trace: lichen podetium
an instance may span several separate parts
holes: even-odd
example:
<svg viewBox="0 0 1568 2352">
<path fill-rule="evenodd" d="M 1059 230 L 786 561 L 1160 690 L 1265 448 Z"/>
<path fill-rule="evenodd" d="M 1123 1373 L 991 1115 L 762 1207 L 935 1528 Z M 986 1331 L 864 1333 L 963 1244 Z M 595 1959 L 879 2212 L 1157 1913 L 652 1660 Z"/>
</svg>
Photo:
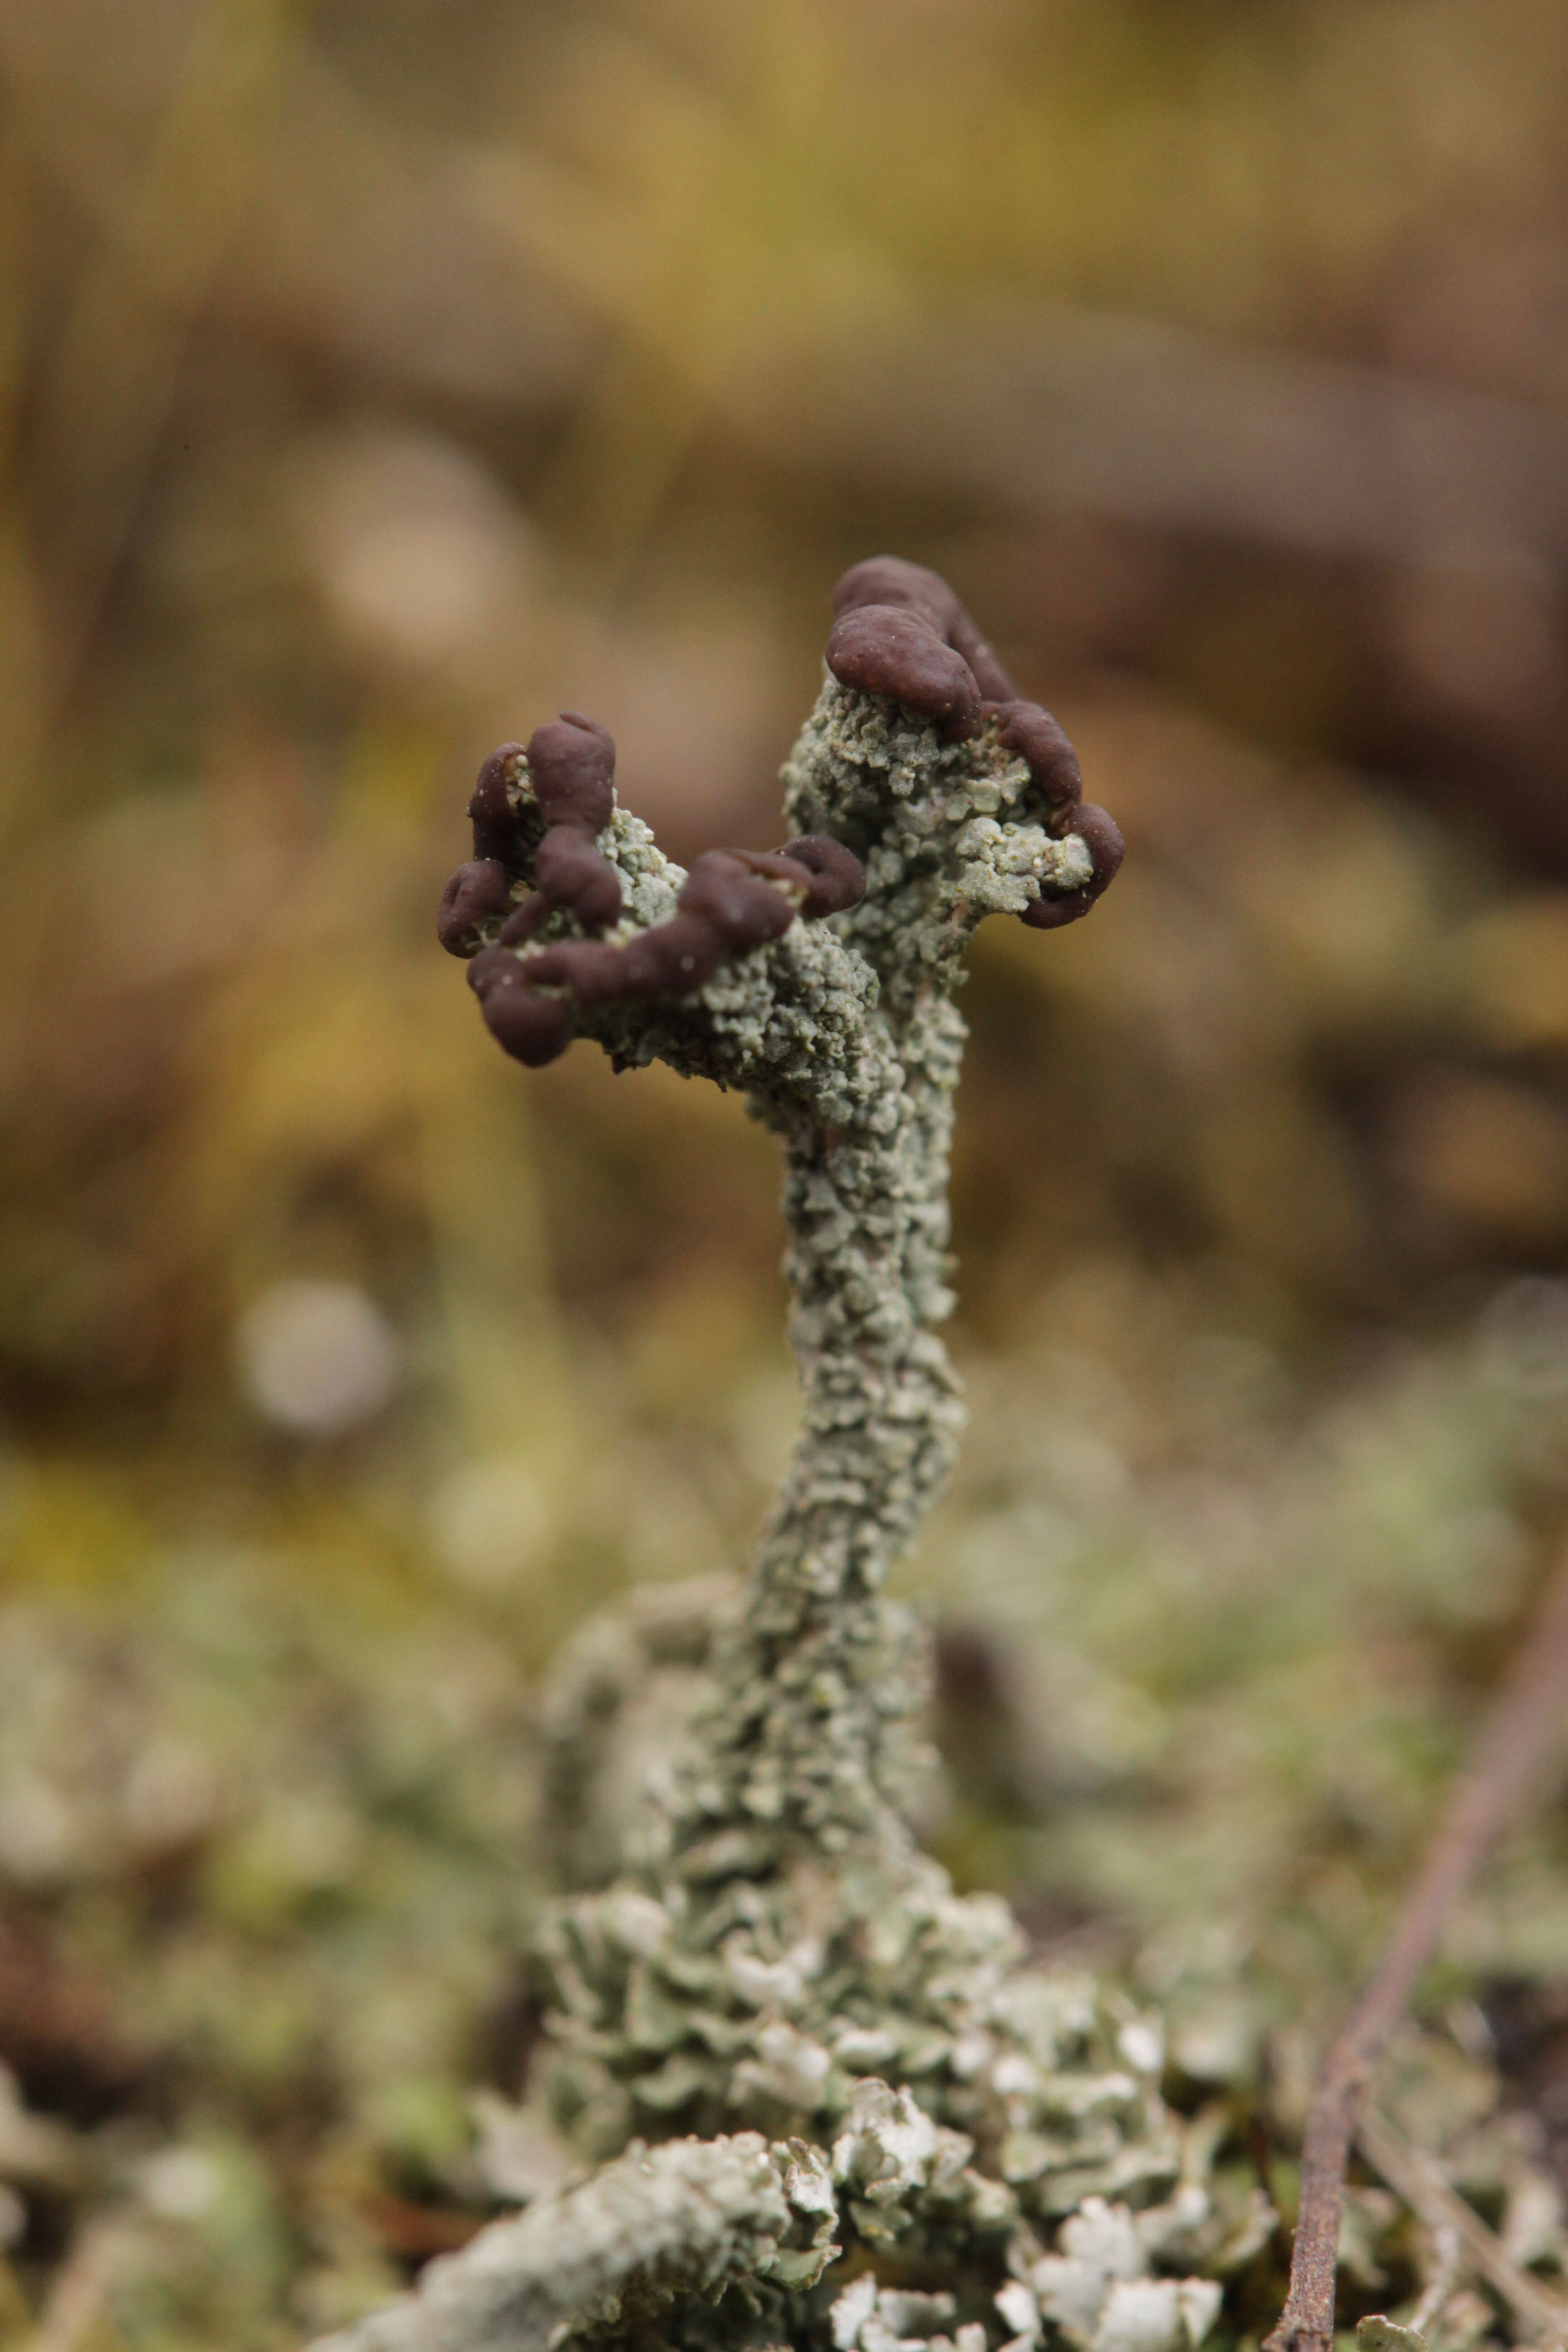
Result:
<svg viewBox="0 0 1568 2352">
<path fill-rule="evenodd" d="M 1256 2250 L 1275 2222 L 1262 2193 L 1218 2189 L 1159 2096 L 1160 2036 L 1122 1997 L 1030 1966 L 1004 1903 L 959 1895 L 906 1827 L 907 1780 L 926 1692 L 921 1645 L 883 1586 L 949 1472 L 962 1413 L 945 1349 L 949 1146 L 964 1028 L 952 1000 L 969 936 L 992 913 L 1050 929 L 1088 911 L 1116 872 L 1122 844 L 1109 816 L 1081 803 L 1077 761 L 1054 719 L 1017 694 L 949 589 L 921 568 L 877 558 L 840 582 L 823 692 L 783 772 L 793 839 L 781 853 L 713 853 L 685 876 L 614 801 L 608 737 L 574 713 L 491 758 L 473 802 L 477 858 L 450 885 L 441 919 L 500 1040 L 528 1063 L 587 1036 L 626 1068 L 658 1059 L 738 1089 L 781 1140 L 804 1424 L 742 1604 L 712 1642 L 707 1694 L 610 1885 L 562 1901 L 541 1940 L 551 2032 L 533 2100 L 578 2167 L 576 2179 L 426 2270 L 416 2291 L 332 2339 L 339 2352 L 456 2352 L 594 2337 L 656 2344 L 816 2344 L 861 2352 L 932 2345 L 1031 2347 L 1054 2332 L 1090 2352 L 1184 2352 L 1213 2324 L 1225 2272 Z"/>
</svg>

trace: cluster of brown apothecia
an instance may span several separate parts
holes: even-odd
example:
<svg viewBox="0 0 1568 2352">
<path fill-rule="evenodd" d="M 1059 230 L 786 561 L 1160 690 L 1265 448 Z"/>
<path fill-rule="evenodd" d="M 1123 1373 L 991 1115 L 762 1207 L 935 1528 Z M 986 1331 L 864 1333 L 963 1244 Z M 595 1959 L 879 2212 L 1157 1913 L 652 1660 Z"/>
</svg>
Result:
<svg viewBox="0 0 1568 2352">
<path fill-rule="evenodd" d="M 857 565 L 840 578 L 831 600 L 837 618 L 825 651 L 828 669 L 845 686 L 890 698 L 934 724 L 946 740 L 964 740 L 993 722 L 1001 744 L 1024 761 L 1050 809 L 1047 828 L 1058 839 L 1072 832 L 1084 840 L 1093 864 L 1092 880 L 1079 890 L 1037 899 L 1020 918 L 1032 928 L 1057 929 L 1085 915 L 1112 881 L 1125 854 L 1121 832 L 1106 810 L 1081 801 L 1081 774 L 1072 745 L 1050 712 L 1019 697 L 1016 685 L 951 588 L 934 572 L 894 557 L 875 557 Z"/>
<path fill-rule="evenodd" d="M 699 858 L 678 895 L 676 915 L 619 945 L 595 937 L 621 914 L 620 876 L 595 845 L 614 810 L 614 745 L 605 730 L 578 713 L 567 713 L 536 731 L 526 746 L 504 745 L 487 760 L 469 806 L 477 856 L 453 876 L 442 900 L 438 936 L 450 951 L 471 958 L 469 978 L 491 1032 L 513 1057 L 536 1067 L 556 1057 L 572 1039 L 575 1011 L 617 997 L 680 997 L 701 988 L 727 958 L 782 935 L 798 913 L 813 919 L 853 906 L 865 891 L 864 868 L 851 852 L 827 836 L 805 836 L 773 853 L 717 849 Z M 519 848 L 519 823 L 508 790 L 526 767 L 545 828 L 533 855 L 535 890 L 514 905 L 510 870 Z M 522 960 L 517 954 L 555 908 L 568 912 L 588 937 L 547 944 Z M 485 928 L 504 914 L 494 945 L 482 946 Z"/>
<path fill-rule="evenodd" d="M 470 960 L 469 978 L 491 1032 L 512 1056 L 533 1066 L 553 1060 L 573 1038 L 576 1012 L 617 998 L 683 997 L 699 991 L 727 959 L 781 936 L 798 914 L 810 920 L 854 907 L 865 891 L 865 868 L 847 846 L 822 834 L 799 837 L 769 853 L 721 848 L 700 856 L 679 893 L 675 916 L 619 944 L 600 938 L 622 911 L 620 876 L 595 845 L 614 810 L 615 746 L 605 729 L 578 712 L 537 729 L 527 745 L 504 744 L 486 761 L 469 805 L 475 856 L 450 878 L 441 906 L 437 934 L 449 951 Z M 1022 919 L 1037 928 L 1057 928 L 1088 912 L 1121 863 L 1122 837 L 1106 812 L 1080 803 L 1081 780 L 1074 751 L 1050 713 L 1017 697 L 1011 680 L 951 590 L 934 572 L 894 558 L 875 558 L 850 570 L 835 589 L 836 625 L 826 646 L 827 667 L 841 685 L 896 702 L 955 742 L 994 724 L 1000 744 L 1024 761 L 1049 807 L 1048 829 L 1058 837 L 1076 832 L 1089 849 L 1093 877 L 1083 888 L 1035 902 Z M 532 852 L 534 889 L 517 900 L 512 883 L 525 847 L 521 807 L 511 795 L 526 772 L 544 829 Z M 554 910 L 567 912 L 585 936 L 519 954 Z"/>
</svg>

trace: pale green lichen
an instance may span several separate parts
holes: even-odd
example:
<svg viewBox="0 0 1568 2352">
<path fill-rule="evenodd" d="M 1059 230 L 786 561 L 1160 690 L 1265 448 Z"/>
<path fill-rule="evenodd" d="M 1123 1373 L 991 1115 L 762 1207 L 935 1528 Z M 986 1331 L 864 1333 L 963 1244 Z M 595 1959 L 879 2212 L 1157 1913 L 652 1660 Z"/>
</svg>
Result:
<svg viewBox="0 0 1568 2352">
<path fill-rule="evenodd" d="M 578 1020 L 622 1067 L 658 1059 L 739 1089 L 781 1140 L 804 1425 L 749 1586 L 738 1602 L 682 1593 L 585 1634 L 555 1693 L 549 1722 L 558 1856 L 583 1890 L 558 1906 L 539 1942 L 551 2026 L 530 2115 L 588 2175 L 430 2268 L 416 2294 L 332 2340 L 336 2352 L 479 2352 L 591 2337 L 682 2347 L 808 2345 L 822 2352 L 1194 2351 L 1217 2316 L 1225 2280 L 1253 2260 L 1278 2223 L 1264 2189 L 1215 2170 L 1214 2116 L 1184 2123 L 1161 2100 L 1162 2035 L 1128 1999 L 1103 1985 L 1026 1966 L 1020 1932 L 998 1898 L 960 1895 L 913 1840 L 904 1814 L 927 1679 L 913 1624 L 882 1590 L 950 1469 L 962 1412 L 939 1328 L 948 1311 L 948 1151 L 964 1026 L 952 1000 L 965 944 L 980 919 L 1084 884 L 1091 863 L 1081 838 L 1054 839 L 1036 785 L 990 728 L 952 745 L 889 703 L 828 682 L 784 773 L 790 824 L 843 840 L 865 863 L 868 887 L 857 908 L 736 958 L 689 1001 L 600 1005 Z M 618 812 L 599 841 L 623 877 L 626 935 L 669 916 L 681 878 L 638 822 Z M 637 1707 L 659 1770 L 639 1788 L 625 1720 Z"/>
<path fill-rule="evenodd" d="M 795 1344 L 805 1393 L 804 1430 L 765 1541 L 722 1702 L 708 1726 L 706 1756 L 670 1821 L 686 1872 L 756 1866 L 803 1833 L 819 1851 L 868 1832 L 899 1845 L 896 1746 L 914 1699 L 904 1634 L 876 1596 L 947 1475 L 962 1416 L 938 1328 L 952 1306 L 946 1281 L 948 1150 L 964 1028 L 951 999 L 965 942 L 986 912 L 1020 912 L 1045 890 L 1071 891 L 1088 880 L 1091 861 L 1080 838 L 1053 839 L 1029 772 L 989 731 L 952 746 L 889 705 L 829 682 L 784 772 L 787 818 L 801 831 L 829 831 L 864 858 L 868 886 L 860 906 L 826 925 L 793 925 L 781 940 L 730 964 L 689 1004 L 609 1007 L 583 1022 L 623 1066 L 654 1058 L 741 1088 L 784 1145 Z M 619 819 L 606 847 L 637 877 L 633 913 L 642 922 L 669 911 L 680 870 L 654 896 L 650 845 Z"/>
<path fill-rule="evenodd" d="M 976 923 L 1088 882 L 1092 862 L 1079 837 L 1053 838 L 1038 788 L 990 728 L 962 744 L 830 679 L 784 772 L 787 817 L 799 831 L 831 832 L 865 862 L 868 887 L 857 908 L 735 959 L 688 1002 L 599 1007 L 580 1021 L 623 1067 L 655 1058 L 738 1088 L 782 1141 L 804 1425 L 744 1601 L 701 1654 L 707 1701 L 638 1822 L 621 1875 L 559 1907 L 541 1941 L 552 2019 L 540 2103 L 568 2145 L 604 2169 L 433 2269 L 416 2296 L 351 2334 L 358 2346 L 525 2344 L 539 2328 L 637 2334 L 658 2300 L 672 2340 L 711 2332 L 678 2301 L 735 2284 L 733 2333 L 768 2325 L 867 2351 L 951 2338 L 966 2352 L 1023 2330 L 994 2295 L 1039 2295 L 1026 2264 L 1051 2260 L 1037 2235 L 1074 2210 L 1159 2210 L 1183 2177 L 1183 2131 L 1159 2100 L 1160 2039 L 1125 2001 L 1024 1969 L 1020 1936 L 1000 1900 L 961 1896 L 914 1844 L 903 1813 L 925 1681 L 912 1625 L 882 1590 L 949 1471 L 962 1414 L 939 1328 L 947 1314 L 948 1153 L 964 1027 L 951 998 Z M 1146 2227 L 1138 2274 L 1141 2352 L 1181 2352 L 1215 2299 L 1204 2284 L 1143 2276 L 1176 2241 Z M 668 916 L 682 876 L 619 811 L 599 842 L 622 873 L 626 933 Z M 928 2294 L 854 2283 L 826 2305 L 811 2299 L 831 2228 L 843 2255 L 939 2264 L 952 2283 Z M 617 1702 L 630 1663 L 605 1633 L 579 1659 L 564 1716 L 579 1727 Z M 600 1859 L 562 1737 L 563 1854 L 589 1875 Z M 786 2203 L 808 2181 L 822 2224 L 803 2248 L 788 2242 Z M 1207 2191 L 1189 2183 L 1181 2210 L 1192 2243 L 1214 2217 Z M 635 2138 L 695 2131 L 647 2157 L 620 2154 Z"/>
<path fill-rule="evenodd" d="M 520 2352 L 543 2352 L 565 2324 L 575 2334 L 596 2336 L 645 2331 L 665 2307 L 685 2295 L 713 2300 L 733 2284 L 759 2309 L 764 2294 L 814 2286 L 832 2255 L 836 2203 L 827 2166 L 820 2152 L 801 2144 L 770 2146 L 759 2134 L 750 2133 L 709 2141 L 678 2140 L 651 2150 L 637 2146 L 574 2188 L 487 2231 L 464 2252 L 430 2264 L 417 2295 L 392 2303 L 332 2342 L 356 2345 L 363 2352 L 458 2352 L 468 2345 L 504 2345 Z"/>
</svg>

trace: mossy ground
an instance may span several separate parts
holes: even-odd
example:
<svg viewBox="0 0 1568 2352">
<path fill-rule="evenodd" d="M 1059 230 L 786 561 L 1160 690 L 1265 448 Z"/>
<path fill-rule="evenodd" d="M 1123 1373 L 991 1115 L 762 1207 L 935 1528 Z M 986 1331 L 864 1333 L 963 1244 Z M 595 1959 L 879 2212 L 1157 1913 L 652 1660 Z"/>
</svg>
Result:
<svg viewBox="0 0 1568 2352">
<path fill-rule="evenodd" d="M 95 2248 L 98 2338 L 146 2347 L 286 2344 L 374 2303 L 527 2186 L 531 2147 L 511 2116 L 535 2032 L 521 1956 L 547 1889 L 539 1687 L 516 1607 L 444 1592 L 362 1507 L 272 1542 L 161 1538 L 108 1481 L 99 1508 L 139 1556 L 134 1585 L 116 1599 L 10 1600 L 0 1645 L 0 1861 L 6 1881 L 0 2037 L 26 2102 L 0 2116 L 14 2336 Z M 1005 1886 L 1050 1960 L 1100 1970 L 1167 2020 L 1166 2097 L 1206 2139 L 1227 2199 L 1292 2203 L 1291 2157 L 1316 2052 L 1379 1944 L 1436 1802 L 1528 1609 L 1568 1456 L 1568 1362 L 1552 1292 L 1507 1290 L 1448 1343 L 1395 1353 L 1321 1408 L 1284 1391 L 1279 1367 L 1223 1352 L 1153 1286 L 1128 1297 L 1122 1339 L 971 1366 L 973 1425 L 960 1484 L 937 1521 L 917 1583 L 939 1612 L 941 1778 L 928 1789 L 923 1832 L 963 1885 Z M 1549 1801 L 1510 1841 L 1457 1923 L 1379 2095 L 1528 2259 L 1552 2259 L 1540 2177 L 1563 2173 L 1560 1991 L 1568 1946 L 1563 1813 Z M 1387 2307 L 1413 2290 L 1425 2250 L 1379 2183 L 1360 2176 L 1346 2307 Z M 1249 2254 L 1225 2324 L 1244 2333 L 1268 2320 L 1287 2251 L 1278 2231 Z M 1227 1395 L 1223 1430 L 1205 1433 L 1200 1367 Z M 745 1403 L 746 1444 L 768 1445 L 760 1394 Z M 670 1705 L 691 1666 L 666 1656 Z M 1165 1407 L 1195 1422 L 1178 1444 Z"/>
</svg>

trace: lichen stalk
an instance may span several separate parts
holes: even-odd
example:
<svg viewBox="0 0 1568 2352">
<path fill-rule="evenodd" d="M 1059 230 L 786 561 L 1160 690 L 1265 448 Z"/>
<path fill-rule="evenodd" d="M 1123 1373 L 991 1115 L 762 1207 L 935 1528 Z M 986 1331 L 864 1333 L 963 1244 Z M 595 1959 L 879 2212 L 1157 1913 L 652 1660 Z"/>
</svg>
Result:
<svg viewBox="0 0 1568 2352">
<path fill-rule="evenodd" d="M 964 1028 L 952 998 L 973 928 L 991 913 L 1051 929 L 1089 911 L 1115 873 L 1122 845 L 1105 813 L 1080 804 L 1077 760 L 1049 714 L 1022 700 L 949 589 L 921 569 L 878 558 L 840 582 L 824 689 L 784 770 L 786 815 L 798 832 L 780 853 L 711 852 L 687 876 L 614 800 L 609 738 L 574 713 L 488 761 L 473 805 L 476 857 L 448 886 L 441 937 L 466 956 L 487 1022 L 507 1050 L 533 1064 L 587 1036 L 626 1069 L 656 1059 L 739 1090 L 780 1139 L 803 1426 L 741 1609 L 684 1643 L 706 1667 L 706 1699 L 666 1751 L 609 1877 L 557 1905 L 537 1940 L 551 2029 L 531 2108 L 587 2178 L 435 2268 L 420 2292 L 334 2339 L 335 2352 L 495 2352 L 591 2335 L 683 2347 L 795 2342 L 826 2352 L 1034 2352 L 1054 2329 L 1080 2352 L 1195 2352 L 1221 2291 L 1189 2271 L 1249 2256 L 1274 2225 L 1266 2199 L 1233 2210 L 1183 2176 L 1183 2132 L 1159 2099 L 1160 2036 L 1116 1993 L 1026 1968 L 1018 1928 L 999 1899 L 959 1896 L 907 1830 L 903 1801 L 926 1682 L 910 1622 L 884 1589 L 949 1472 L 963 1413 L 946 1351 L 949 1151 Z M 589 1665 L 553 1722 L 558 1785 L 587 1786 L 592 1750 L 616 1735 L 602 1674 Z M 578 1814 L 562 1851 L 594 1857 L 600 1843 Z"/>
<path fill-rule="evenodd" d="M 1096 864 L 994 711 L 957 734 L 893 698 L 830 677 L 784 771 L 786 817 L 846 846 L 865 870 L 864 897 L 824 925 L 799 925 L 727 966 L 682 1005 L 584 1007 L 578 1023 L 624 1066 L 655 1054 L 739 1087 L 784 1144 L 794 1340 L 805 1399 L 801 1433 L 739 1617 L 712 1647 L 710 1699 L 646 1822 L 640 1851 L 616 1886 L 565 1906 L 542 1940 L 554 2024 L 546 2080 L 555 2116 L 586 2149 L 607 2156 L 635 2129 L 831 2130 L 868 2064 L 896 2082 L 923 2067 L 931 2108 L 953 2126 L 1001 2133 L 1002 2109 L 962 2083 L 963 2016 L 981 2012 L 1018 1954 L 1017 1936 L 1001 1906 L 959 1902 L 910 1836 L 904 1814 L 926 1684 L 914 1627 L 883 1588 L 947 1476 L 963 1413 L 939 1328 L 950 1310 L 947 1189 L 952 1114 L 964 1030 L 952 999 L 969 936 L 988 913 L 1023 914 L 1091 886 Z M 625 890 L 655 921 L 679 884 L 641 839 Z"/>
<path fill-rule="evenodd" d="M 950 589 L 920 568 L 876 558 L 839 583 L 824 690 L 784 772 L 792 839 L 780 852 L 710 852 L 687 876 L 615 802 L 610 738 L 574 713 L 491 756 L 472 803 L 475 857 L 447 887 L 440 936 L 465 957 L 489 1027 L 517 1058 L 536 1065 L 587 1036 L 626 1069 L 654 1060 L 740 1090 L 781 1141 L 803 1427 L 742 1605 L 681 1591 L 584 1630 L 545 1707 L 560 1854 L 578 1890 L 553 1908 L 538 1939 L 550 2033 L 520 2125 L 553 2155 L 560 2186 L 426 2270 L 416 2290 L 347 2328 L 318 2352 L 551 2352 L 604 2341 L 652 2352 L 1199 2352 L 1230 2281 L 1266 2263 L 1279 2221 L 1261 2183 L 1215 2160 L 1226 2117 L 1208 2105 L 1185 2126 L 1161 2099 L 1162 2033 L 1113 1987 L 1031 1966 L 1003 1902 L 960 1895 L 909 1834 L 901 1805 L 925 1679 L 910 1623 L 883 1589 L 948 1474 L 962 1413 L 940 1328 L 949 1310 L 947 1166 L 964 1028 L 952 1000 L 968 937 L 988 913 L 1052 930 L 1088 913 L 1117 870 L 1121 838 L 1104 812 L 1080 803 L 1077 760 L 1050 715 L 1022 700 Z M 626 1784 L 658 1675 L 637 1626 L 707 1692 L 697 1712 L 663 1719 L 639 1806 L 597 1805 L 596 1788 Z M 1248 2330 L 1257 2279 L 1231 2316 Z"/>
<path fill-rule="evenodd" d="M 951 746 L 830 680 L 785 772 L 787 817 L 807 828 L 828 824 L 867 861 L 867 898 L 837 922 L 839 940 L 876 974 L 862 1016 L 860 1116 L 840 1123 L 754 1092 L 752 1105 L 784 1140 L 793 1340 L 803 1389 L 803 1428 L 756 1562 L 742 1646 L 724 1662 L 725 1699 L 710 1727 L 708 1765 L 730 1768 L 721 1785 L 723 1808 L 835 1846 L 860 1834 L 897 1851 L 910 1711 L 921 1686 L 906 1666 L 907 1629 L 880 1596 L 889 1568 L 911 1545 L 951 1467 L 963 1419 L 958 1386 L 939 1332 L 950 1310 L 948 1181 L 954 1102 L 965 1031 L 952 995 L 965 942 L 983 914 L 1013 898 L 1016 913 L 1047 862 L 1070 884 L 1082 868 L 1041 830 L 975 816 L 976 804 L 1011 807 L 1027 790 L 1018 765 L 994 781 L 995 740 Z"/>
</svg>

